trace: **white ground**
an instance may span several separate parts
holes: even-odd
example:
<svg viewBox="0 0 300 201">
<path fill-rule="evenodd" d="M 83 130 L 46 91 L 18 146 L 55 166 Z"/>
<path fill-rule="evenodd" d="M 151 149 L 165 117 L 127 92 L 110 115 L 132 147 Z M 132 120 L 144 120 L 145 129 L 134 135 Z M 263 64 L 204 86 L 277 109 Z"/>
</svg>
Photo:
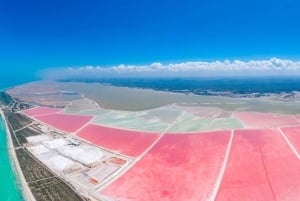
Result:
<svg viewBox="0 0 300 201">
<path fill-rule="evenodd" d="M 58 148 L 57 149 L 61 154 L 74 160 L 84 164 L 85 165 L 90 165 L 99 161 L 103 157 L 103 153 L 98 148 L 90 146 L 83 146 L 77 147 L 79 146 L 72 146 L 66 145 Z"/>
<path fill-rule="evenodd" d="M 31 136 L 26 138 L 28 142 L 33 144 L 38 143 L 44 141 L 51 140 L 51 137 L 48 135 L 38 135 L 34 136 Z"/>
<path fill-rule="evenodd" d="M 43 141 L 42 143 L 47 147 L 51 149 L 55 149 L 59 147 L 61 147 L 65 145 L 67 145 L 68 142 L 64 139 L 60 138 L 58 138 L 53 140 L 47 141 Z"/>
</svg>

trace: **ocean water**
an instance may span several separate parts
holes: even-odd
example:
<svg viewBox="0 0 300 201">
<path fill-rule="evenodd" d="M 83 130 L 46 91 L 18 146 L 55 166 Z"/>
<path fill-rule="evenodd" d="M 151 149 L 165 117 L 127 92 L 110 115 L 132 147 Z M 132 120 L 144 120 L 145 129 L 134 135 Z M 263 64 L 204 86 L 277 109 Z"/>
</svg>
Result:
<svg viewBox="0 0 300 201">
<path fill-rule="evenodd" d="M 20 186 L 17 181 L 17 178 L 13 169 L 10 159 L 7 141 L 7 138 L 5 126 L 4 122 L 1 116 L 0 117 L 0 200 L 3 201 L 23 201 L 22 192 L 21 194 Z M 4 82 L 0 82 L 0 91 L 11 86 L 15 85 L 15 83 Z"/>
<path fill-rule="evenodd" d="M 0 200 L 3 201 L 21 201 L 23 200 L 20 188 L 17 183 L 16 175 L 14 173 L 11 162 L 10 161 L 8 150 L 7 140 L 6 135 L 4 122 L 0 116 Z"/>
</svg>

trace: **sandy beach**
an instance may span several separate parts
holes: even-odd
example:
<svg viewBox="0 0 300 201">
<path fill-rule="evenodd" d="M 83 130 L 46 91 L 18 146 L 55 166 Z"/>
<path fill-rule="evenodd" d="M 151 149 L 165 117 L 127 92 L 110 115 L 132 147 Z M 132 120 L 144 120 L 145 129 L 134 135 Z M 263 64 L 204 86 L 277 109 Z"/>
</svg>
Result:
<svg viewBox="0 0 300 201">
<path fill-rule="evenodd" d="M 16 175 L 18 180 L 21 184 L 22 189 L 21 190 L 22 193 L 25 200 L 28 201 L 34 201 L 36 200 L 33 195 L 25 179 L 22 171 L 20 167 L 19 162 L 16 156 L 15 150 L 13 149 L 9 149 L 9 154 L 13 168 L 16 172 Z M 8 144 L 8 147 L 14 147 L 12 141 L 10 130 L 8 129 L 8 125 L 2 109 L 0 109 L 0 111 L 1 117 L 2 117 L 5 124 L 6 131 Z"/>
</svg>

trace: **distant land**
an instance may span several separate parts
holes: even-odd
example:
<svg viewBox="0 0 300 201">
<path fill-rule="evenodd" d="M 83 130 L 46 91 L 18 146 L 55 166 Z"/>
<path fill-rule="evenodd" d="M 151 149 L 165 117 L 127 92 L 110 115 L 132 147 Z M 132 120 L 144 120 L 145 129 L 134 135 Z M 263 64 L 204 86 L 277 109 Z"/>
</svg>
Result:
<svg viewBox="0 0 300 201">
<path fill-rule="evenodd" d="M 19 186 L 25 200 L 36 201 L 80 201 L 84 200 L 101 201 L 129 200 L 136 201 L 168 200 L 177 201 L 187 200 L 192 201 L 206 200 L 219 201 L 230 200 L 237 201 L 251 199 L 255 200 L 282 201 L 300 197 L 300 127 L 299 82 L 296 78 L 240 79 L 228 79 L 114 79 L 100 80 L 82 80 L 78 83 L 67 79 L 63 82 L 45 81 L 33 82 L 9 88 L 0 94 L 2 114 L 6 129 L 9 151 Z M 16 195 L 20 197 L 20 192 L 16 190 Z"/>
<path fill-rule="evenodd" d="M 106 1 L 60 0 L 49 1 L 35 0 L 26 1 L 0 0 L 0 173 L 0 201 L 300 201 L 300 0 L 253 0 L 249 1 L 233 0 L 224 1 L 194 0 L 189 1 L 155 0 Z"/>
<path fill-rule="evenodd" d="M 214 96 L 221 96 L 237 98 L 255 98 L 261 97 L 273 99 L 275 100 L 290 101 L 300 100 L 300 77 L 296 76 L 284 77 L 277 76 L 277 77 L 264 77 L 230 77 L 186 78 L 127 78 L 93 79 L 72 79 L 58 80 L 64 82 L 69 82 L 76 81 L 90 83 L 101 83 L 115 86 L 139 88 L 150 89 L 161 91 L 166 91 L 190 94 Z"/>
</svg>

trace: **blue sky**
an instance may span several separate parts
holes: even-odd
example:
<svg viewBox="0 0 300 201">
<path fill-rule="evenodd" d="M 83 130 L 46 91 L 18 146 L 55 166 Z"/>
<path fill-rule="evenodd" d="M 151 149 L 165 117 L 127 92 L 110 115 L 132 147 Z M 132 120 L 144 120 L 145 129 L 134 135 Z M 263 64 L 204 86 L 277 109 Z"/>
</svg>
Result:
<svg viewBox="0 0 300 201">
<path fill-rule="evenodd" d="M 277 57 L 285 59 L 300 60 L 300 2 L 296 0 L 248 0 L 242 1 L 238 0 L 220 1 L 206 0 L 202 1 L 150 0 L 111 0 L 107 1 L 95 0 L 86 1 L 72 0 L 53 0 L 49 1 L 31 0 L 2 0 L 0 4 L 0 63 L 1 71 L 6 73 L 10 77 L 12 73 L 7 71 L 18 68 L 18 75 L 32 78 L 35 72 L 43 68 L 96 65 L 107 66 L 122 64 L 143 65 L 155 62 L 166 63 L 173 63 L 185 61 L 200 61 L 231 60 L 238 59 L 245 60 Z"/>
</svg>

